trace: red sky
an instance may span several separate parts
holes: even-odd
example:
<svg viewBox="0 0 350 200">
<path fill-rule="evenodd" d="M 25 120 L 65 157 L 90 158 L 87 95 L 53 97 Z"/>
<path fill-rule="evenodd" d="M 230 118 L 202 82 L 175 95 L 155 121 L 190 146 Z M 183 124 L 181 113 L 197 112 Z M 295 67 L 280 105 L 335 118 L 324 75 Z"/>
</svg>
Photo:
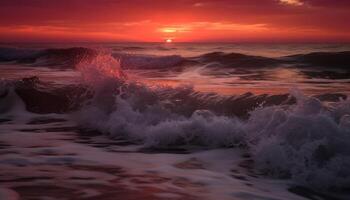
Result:
<svg viewBox="0 0 350 200">
<path fill-rule="evenodd" d="M 159 42 L 169 39 L 179 42 L 350 42 L 350 0 L 0 0 L 0 42 L 9 42 L 24 41 L 28 42 L 97 41 L 132 41 Z"/>
</svg>

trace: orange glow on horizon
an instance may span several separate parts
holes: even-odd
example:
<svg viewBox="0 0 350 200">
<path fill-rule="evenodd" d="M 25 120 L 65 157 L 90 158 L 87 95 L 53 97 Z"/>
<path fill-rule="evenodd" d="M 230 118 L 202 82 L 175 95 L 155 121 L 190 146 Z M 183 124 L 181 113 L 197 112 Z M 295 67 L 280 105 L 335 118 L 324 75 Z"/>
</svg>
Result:
<svg viewBox="0 0 350 200">
<path fill-rule="evenodd" d="M 49 3 L 39 0 L 35 3 L 28 1 L 24 6 L 11 1 L 6 2 L 4 6 L 0 2 L 0 42 L 23 41 L 104 41 L 161 42 L 167 39 L 176 38 L 176 42 L 213 42 L 217 41 L 224 42 L 288 42 L 299 41 L 303 42 L 324 41 L 350 41 L 350 27 L 345 19 L 350 18 L 350 2 L 329 0 L 318 1 L 314 0 L 262 0 L 258 3 L 244 0 L 229 0 L 221 1 L 207 0 L 203 2 L 181 1 L 172 2 L 157 0 L 127 1 L 109 1 L 87 0 L 64 1 L 54 1 Z"/>
</svg>

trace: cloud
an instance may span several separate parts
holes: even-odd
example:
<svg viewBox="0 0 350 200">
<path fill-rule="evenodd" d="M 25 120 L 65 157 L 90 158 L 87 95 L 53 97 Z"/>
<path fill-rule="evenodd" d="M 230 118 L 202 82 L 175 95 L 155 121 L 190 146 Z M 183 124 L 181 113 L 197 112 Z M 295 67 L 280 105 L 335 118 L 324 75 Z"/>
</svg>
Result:
<svg viewBox="0 0 350 200">
<path fill-rule="evenodd" d="M 179 33 L 190 32 L 192 29 L 190 25 L 186 24 L 182 25 L 178 25 L 170 26 L 166 26 L 162 28 L 159 28 L 158 30 L 159 32 L 168 33 Z"/>
<path fill-rule="evenodd" d="M 192 5 L 195 7 L 203 7 L 204 5 L 204 3 L 199 2 Z"/>
<path fill-rule="evenodd" d="M 300 0 L 280 0 L 278 1 L 282 4 L 288 5 L 299 6 L 305 5 L 303 4 L 305 3 Z"/>
<path fill-rule="evenodd" d="M 198 23 L 193 23 L 194 27 L 201 28 L 209 30 L 221 30 L 226 31 L 224 30 L 231 31 L 243 31 L 241 30 L 248 31 L 259 31 L 266 30 L 268 29 L 266 24 L 243 24 L 233 23 L 215 22 L 200 22 Z"/>
<path fill-rule="evenodd" d="M 166 26 L 159 29 L 157 30 L 164 33 L 179 33 L 190 32 L 196 30 L 200 30 L 221 31 L 264 31 L 268 29 L 267 24 L 242 24 L 226 22 L 194 22 L 190 23 L 182 24 Z"/>
</svg>

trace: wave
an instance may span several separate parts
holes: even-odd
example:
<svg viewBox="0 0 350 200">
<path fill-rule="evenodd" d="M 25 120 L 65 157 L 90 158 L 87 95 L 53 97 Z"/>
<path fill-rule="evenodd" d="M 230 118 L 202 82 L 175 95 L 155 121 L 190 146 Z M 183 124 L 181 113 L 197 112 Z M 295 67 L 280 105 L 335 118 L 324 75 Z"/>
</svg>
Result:
<svg viewBox="0 0 350 200">
<path fill-rule="evenodd" d="M 112 50 L 117 51 L 144 51 L 151 50 L 166 51 L 174 50 L 178 49 L 174 47 L 169 47 L 161 45 L 154 45 L 150 46 L 113 46 Z"/>
<path fill-rule="evenodd" d="M 2 90 L 0 98 L 4 98 L 8 89 L 13 88 L 25 102 L 29 111 L 37 113 L 48 113 L 52 112 L 59 113 L 63 113 L 76 110 L 83 104 L 79 103 L 91 99 L 95 90 L 93 85 L 100 85 L 108 76 L 112 82 L 105 88 L 114 88 L 110 93 L 121 91 L 121 89 L 126 90 L 122 95 L 132 94 L 136 92 L 141 92 L 141 96 L 147 93 L 147 96 L 158 102 L 167 102 L 167 109 L 171 109 L 171 111 L 185 116 L 189 116 L 197 110 L 209 110 L 219 115 L 235 116 L 240 117 L 247 117 L 250 111 L 262 106 L 263 107 L 277 105 L 290 105 L 296 103 L 296 99 L 290 94 L 285 94 L 273 95 L 267 94 L 255 95 L 249 92 L 241 95 L 222 96 L 215 93 L 203 93 L 194 90 L 192 86 L 186 85 L 181 85 L 175 88 L 164 86 L 157 86 L 150 88 L 139 83 L 127 81 L 127 75 L 123 73 L 123 63 L 121 58 L 117 59 L 113 56 L 106 54 L 99 54 L 92 58 L 88 59 L 84 59 L 76 65 L 76 69 L 80 71 L 83 78 L 88 84 L 84 83 L 71 85 L 64 85 L 58 86 L 54 84 L 43 82 L 37 77 L 31 77 L 16 81 L 0 81 Z M 346 95 L 339 93 L 326 93 L 328 94 L 317 95 L 312 97 L 323 101 L 336 102 L 342 99 L 346 99 Z"/>
<path fill-rule="evenodd" d="M 74 68 L 82 62 L 88 61 L 92 60 L 99 55 L 110 54 L 106 51 L 101 50 L 79 47 L 73 47 L 75 48 L 59 49 L 48 49 L 42 50 L 28 49 L 6 48 L 0 48 L 0 62 L 14 62 L 19 63 L 32 64 L 38 66 L 62 67 L 69 68 Z M 190 64 L 194 62 L 182 57 L 177 55 L 163 56 L 144 55 L 134 54 L 118 53 L 114 53 L 113 56 L 121 61 L 121 66 L 125 69 L 168 69 L 179 68 L 186 65 Z M 133 49 L 135 47 L 129 47 Z"/>
<path fill-rule="evenodd" d="M 29 111 L 41 113 L 50 112 L 69 113 L 82 129 L 89 129 L 96 130 L 116 139 L 121 138 L 144 145 L 149 148 L 170 148 L 174 146 L 189 146 L 198 145 L 212 148 L 233 147 L 242 148 L 249 152 L 255 164 L 256 173 L 279 178 L 290 178 L 296 183 L 313 188 L 336 189 L 348 189 L 350 182 L 350 100 L 338 99 L 333 102 L 324 103 L 315 97 L 307 97 L 297 92 L 284 95 L 262 95 L 256 96 L 250 93 L 238 96 L 224 97 L 214 94 L 196 92 L 190 86 L 183 86 L 175 88 L 163 87 L 156 87 L 150 88 L 142 84 L 128 81 L 123 74 L 119 61 L 110 56 L 105 55 L 80 64 L 78 68 L 83 74 L 84 78 L 82 84 L 59 87 L 42 82 L 35 77 L 9 83 L 3 83 L 1 88 L 0 101 L 10 103 L 15 96 L 11 95 L 13 90 L 22 99 Z M 331 95 L 323 95 L 327 100 Z"/>
<path fill-rule="evenodd" d="M 330 107 L 325 106 L 321 102 L 314 98 L 305 98 L 299 100 L 297 104 L 285 110 L 278 107 L 272 107 L 254 111 L 248 121 L 244 123 L 250 143 L 250 146 L 255 162 L 256 169 L 265 174 L 280 178 L 291 178 L 296 182 L 313 188 L 332 189 L 348 189 L 350 182 L 350 173 L 349 169 L 350 163 L 350 157 L 349 138 L 350 128 L 349 123 L 350 117 L 350 101 L 343 101 Z"/>
<path fill-rule="evenodd" d="M 40 56 L 41 51 L 40 50 L 28 49 L 9 48 L 8 48 L 0 48 L 0 60 L 1 62 L 5 62 L 16 61 L 22 63 L 31 63 L 35 62 L 36 58 L 39 56 Z"/>
<path fill-rule="evenodd" d="M 330 67 L 340 69 L 349 69 L 350 65 L 350 51 L 346 51 L 344 52 L 315 52 L 304 54 L 293 55 L 277 58 L 273 58 L 235 53 L 214 52 L 195 57 L 195 59 L 202 63 L 217 63 L 221 64 L 220 67 L 231 68 L 250 68 L 273 67 L 277 67 L 283 65 L 288 65 L 294 67 L 300 68 L 308 66 L 311 67 Z M 218 67 L 218 65 L 210 65 L 213 66 Z"/>
<path fill-rule="evenodd" d="M 115 50 L 128 50 L 137 51 L 146 50 L 147 48 L 136 46 L 125 46 L 127 47 L 123 47 L 115 48 Z"/>
<path fill-rule="evenodd" d="M 114 57 L 119 59 L 121 63 L 121 67 L 124 69 L 170 69 L 179 68 L 189 64 L 194 63 L 187 59 L 178 55 L 163 56 L 143 55 L 128 54 L 118 53 L 114 53 L 113 56 Z"/>
<path fill-rule="evenodd" d="M 318 68 L 316 67 L 324 68 L 343 69 L 347 70 L 350 65 L 350 50 L 343 52 L 314 52 L 306 54 L 291 55 L 277 58 L 273 58 L 235 53 L 213 52 L 194 57 L 184 57 L 177 55 L 160 56 L 140 54 L 115 53 L 112 55 L 120 60 L 122 68 L 127 69 L 180 69 L 187 66 L 206 66 L 206 68 L 256 68 L 277 67 L 287 65 L 290 67 L 303 68 Z M 12 62 L 32 64 L 40 66 L 63 67 L 68 67 L 73 68 L 81 62 L 85 60 L 91 60 L 100 54 L 105 54 L 109 52 L 96 49 L 80 47 L 62 49 L 46 49 L 42 50 L 34 49 L 0 48 L 0 62 Z M 124 47 L 124 49 L 130 48 L 133 49 L 137 47 Z M 138 48 L 140 51 L 143 47 Z"/>
<path fill-rule="evenodd" d="M 250 111 L 260 106 L 278 105 L 285 104 L 291 104 L 295 103 L 295 99 L 288 94 L 274 95 L 254 95 L 251 93 L 246 93 L 241 95 L 223 96 L 213 93 L 203 93 L 195 91 L 192 87 L 186 85 L 173 88 L 164 86 L 160 87 L 149 88 L 139 83 L 133 82 L 122 81 L 122 79 L 115 79 L 111 77 L 111 83 L 101 86 L 100 81 L 99 74 L 94 71 L 93 75 L 84 75 L 84 79 L 105 90 L 104 95 L 114 96 L 122 92 L 124 97 L 128 97 L 137 93 L 144 95 L 141 100 L 143 104 L 138 106 L 145 107 L 153 104 L 164 103 L 167 109 L 174 113 L 180 114 L 184 116 L 189 116 L 197 110 L 207 109 L 217 114 L 224 115 L 242 117 L 246 117 Z M 13 89 L 24 102 L 28 111 L 41 114 L 48 113 L 65 113 L 75 111 L 83 106 L 85 102 L 91 100 L 96 91 L 94 87 L 83 84 L 76 85 L 60 86 L 41 81 L 36 77 L 31 77 L 16 81 L 12 81 L 4 85 L 0 94 L 0 99 L 6 99 L 9 91 Z M 335 100 L 340 97 L 336 94 L 329 94 L 328 99 Z M 5 107 L 9 108 L 12 106 L 6 104 Z M 124 74 L 120 75 L 117 76 L 125 76 Z"/>
<path fill-rule="evenodd" d="M 332 67 L 344 69 L 349 69 L 350 65 L 350 51 L 346 51 L 342 52 L 315 52 L 307 54 L 301 54 L 284 57 L 286 59 L 290 62 L 295 64 L 299 64 L 311 66 L 316 67 Z"/>
<path fill-rule="evenodd" d="M 170 69 L 168 70 L 180 69 L 187 66 L 205 66 L 205 68 L 250 68 L 256 69 L 257 68 L 271 68 L 285 66 L 300 68 L 308 67 L 321 68 L 327 68 L 331 67 L 335 69 L 347 69 L 350 65 L 350 51 L 348 52 L 316 52 L 305 54 L 294 55 L 277 58 L 273 58 L 235 53 L 213 52 L 194 57 L 183 57 L 179 55 L 159 56 L 150 55 L 132 54 L 116 53 L 112 55 L 120 60 L 122 68 L 125 69 Z"/>
<path fill-rule="evenodd" d="M 41 66 L 64 67 L 68 67 L 72 68 L 79 63 L 87 59 L 89 60 L 93 58 L 98 55 L 98 51 L 92 49 L 80 47 L 73 47 L 75 48 L 57 49 L 47 49 L 43 50 L 33 49 L 28 49 L 6 48 L 0 48 L 0 62 L 14 62 L 19 63 L 32 64 Z"/>
<path fill-rule="evenodd" d="M 50 49 L 44 50 L 39 58 L 37 58 L 36 63 L 37 64 L 49 65 L 54 66 L 58 65 L 63 66 L 75 66 L 81 62 L 83 62 L 87 60 L 93 60 L 98 54 L 97 50 L 87 48 L 79 47 L 74 47 L 76 48 L 60 49 Z"/>
<path fill-rule="evenodd" d="M 125 138 L 137 143 L 141 143 L 150 148 L 168 148 L 198 145 L 212 148 L 233 147 L 241 147 L 247 149 L 253 157 L 256 172 L 263 175 L 284 179 L 289 178 L 298 183 L 312 188 L 333 189 L 348 189 L 350 182 L 350 150 L 349 146 L 350 136 L 350 101 L 344 101 L 334 104 L 331 108 L 322 104 L 319 100 L 312 98 L 306 98 L 291 106 L 275 106 L 259 108 L 252 111 L 249 118 L 244 120 L 238 118 L 215 114 L 209 110 L 196 110 L 189 116 L 180 115 L 169 111 L 160 102 L 145 106 L 138 104 L 141 100 L 134 96 L 123 98 L 118 96 L 109 101 L 110 105 L 106 107 L 106 100 L 101 101 L 95 99 L 75 116 L 82 127 L 93 129 L 109 135 L 112 138 Z"/>
<path fill-rule="evenodd" d="M 296 91 L 292 93 L 293 98 L 282 96 L 264 96 L 263 102 L 267 102 L 267 98 L 272 98 L 271 104 L 265 104 L 255 100 L 259 98 L 249 93 L 238 97 L 220 98 L 213 94 L 203 96 L 188 87 L 172 88 L 149 88 L 145 86 L 106 76 L 105 79 L 99 79 L 99 83 L 91 85 L 95 91 L 92 97 L 74 116 L 78 123 L 83 127 L 96 130 L 109 135 L 113 138 L 125 138 L 134 142 L 141 143 L 150 148 L 169 148 L 175 146 L 190 146 L 197 145 L 215 148 L 228 147 L 241 147 L 250 152 L 255 163 L 255 170 L 261 174 L 281 178 L 289 178 L 298 183 L 312 188 L 335 189 L 348 189 L 350 182 L 350 101 L 345 99 L 326 104 L 314 97 L 307 97 Z M 255 105 L 247 110 L 248 115 L 238 117 L 229 112 L 236 108 L 240 109 L 246 105 Z M 231 107 L 225 106 L 225 101 L 234 102 Z M 222 112 L 215 111 L 215 106 L 220 107 Z M 91 82 L 87 79 L 86 85 Z"/>
<path fill-rule="evenodd" d="M 216 62 L 222 64 L 222 67 L 238 68 L 242 67 L 243 68 L 247 68 L 255 67 L 253 68 L 266 67 L 270 67 L 275 66 L 279 64 L 279 60 L 276 59 L 259 56 L 253 56 L 237 53 L 212 52 L 212 53 L 205 54 L 200 56 L 195 59 L 197 59 L 201 62 L 208 63 Z"/>
<path fill-rule="evenodd" d="M 58 87 L 53 84 L 48 83 L 40 81 L 37 77 L 29 77 L 21 80 L 15 81 L 10 81 L 2 80 L 0 83 L 0 103 L 1 105 L 0 114 L 10 111 L 17 106 L 13 103 L 19 100 L 15 98 L 20 98 L 19 101 L 23 101 L 25 106 L 25 110 L 34 113 L 42 114 L 51 113 L 65 113 L 79 108 L 79 102 L 83 101 L 88 97 L 89 93 L 85 86 L 81 85 Z"/>
</svg>

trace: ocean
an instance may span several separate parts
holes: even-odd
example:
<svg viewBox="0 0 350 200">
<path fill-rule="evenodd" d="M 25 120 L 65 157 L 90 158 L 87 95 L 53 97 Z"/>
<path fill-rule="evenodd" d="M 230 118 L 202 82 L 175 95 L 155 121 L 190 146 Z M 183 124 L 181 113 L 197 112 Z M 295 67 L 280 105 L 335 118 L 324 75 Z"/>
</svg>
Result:
<svg viewBox="0 0 350 200">
<path fill-rule="evenodd" d="M 350 88 L 350 44 L 245 44 L 211 43 L 13 43 L 0 44 L 0 199 L 211 199 L 346 199 L 350 198 Z"/>
</svg>

